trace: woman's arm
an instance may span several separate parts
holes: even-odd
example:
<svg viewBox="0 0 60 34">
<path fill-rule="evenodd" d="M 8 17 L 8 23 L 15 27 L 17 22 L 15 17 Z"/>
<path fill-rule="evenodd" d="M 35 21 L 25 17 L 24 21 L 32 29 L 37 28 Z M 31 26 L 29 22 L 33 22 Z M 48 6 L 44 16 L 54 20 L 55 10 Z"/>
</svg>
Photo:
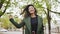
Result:
<svg viewBox="0 0 60 34">
<path fill-rule="evenodd" d="M 10 18 L 11 23 L 15 25 L 13 26 L 17 26 L 15 27 L 20 28 L 24 26 L 26 24 L 22 21 L 19 25 L 17 22 L 15 22 L 13 18 Z"/>
</svg>

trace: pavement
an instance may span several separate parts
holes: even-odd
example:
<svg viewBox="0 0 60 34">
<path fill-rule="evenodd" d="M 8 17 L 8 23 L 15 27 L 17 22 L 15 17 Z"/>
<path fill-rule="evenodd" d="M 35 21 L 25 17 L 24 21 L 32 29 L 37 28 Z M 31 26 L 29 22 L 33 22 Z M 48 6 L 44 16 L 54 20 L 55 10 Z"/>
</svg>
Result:
<svg viewBox="0 0 60 34">
<path fill-rule="evenodd" d="M 22 32 L 14 31 L 10 31 L 6 32 L 0 32 L 0 34 L 22 34 Z M 60 34 L 60 33 L 55 33 L 51 32 L 51 34 Z M 43 34 L 47 34 L 49 33 L 45 33 Z"/>
<path fill-rule="evenodd" d="M 12 31 L 14 32 L 10 31 L 8 32 L 0 32 L 0 34 L 22 34 L 22 32 L 20 32 Z"/>
</svg>

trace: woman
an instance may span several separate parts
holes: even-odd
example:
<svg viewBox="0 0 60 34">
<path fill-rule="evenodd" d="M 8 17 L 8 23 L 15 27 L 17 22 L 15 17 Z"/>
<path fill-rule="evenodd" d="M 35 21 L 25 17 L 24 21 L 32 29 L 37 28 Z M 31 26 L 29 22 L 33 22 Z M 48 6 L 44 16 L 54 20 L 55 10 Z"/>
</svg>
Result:
<svg viewBox="0 0 60 34">
<path fill-rule="evenodd" d="M 20 24 L 16 23 L 12 17 L 11 15 L 10 17 L 10 21 L 18 28 L 20 28 L 24 26 L 25 25 L 26 26 L 25 30 L 25 34 L 44 34 L 43 25 L 43 21 L 41 17 L 37 15 L 37 11 L 35 7 L 31 4 L 29 5 L 27 5 L 21 14 L 23 14 L 25 11 L 25 16 L 23 17 L 25 17 Z"/>
</svg>

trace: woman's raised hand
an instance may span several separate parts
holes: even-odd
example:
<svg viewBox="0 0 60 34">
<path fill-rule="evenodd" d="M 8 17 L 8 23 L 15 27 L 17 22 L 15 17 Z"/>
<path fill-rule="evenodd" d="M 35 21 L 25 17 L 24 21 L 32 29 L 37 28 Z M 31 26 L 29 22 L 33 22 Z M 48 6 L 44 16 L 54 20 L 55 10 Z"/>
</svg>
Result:
<svg viewBox="0 0 60 34">
<path fill-rule="evenodd" d="M 10 14 L 9 19 L 13 18 L 12 14 L 11 16 Z"/>
</svg>

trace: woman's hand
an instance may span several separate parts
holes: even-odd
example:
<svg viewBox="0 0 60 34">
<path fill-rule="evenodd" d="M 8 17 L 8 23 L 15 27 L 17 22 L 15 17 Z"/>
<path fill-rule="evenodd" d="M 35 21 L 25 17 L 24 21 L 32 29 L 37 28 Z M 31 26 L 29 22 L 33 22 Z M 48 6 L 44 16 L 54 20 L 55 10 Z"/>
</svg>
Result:
<svg viewBox="0 0 60 34">
<path fill-rule="evenodd" d="M 11 16 L 10 14 L 9 19 L 13 18 L 12 14 Z"/>
</svg>

